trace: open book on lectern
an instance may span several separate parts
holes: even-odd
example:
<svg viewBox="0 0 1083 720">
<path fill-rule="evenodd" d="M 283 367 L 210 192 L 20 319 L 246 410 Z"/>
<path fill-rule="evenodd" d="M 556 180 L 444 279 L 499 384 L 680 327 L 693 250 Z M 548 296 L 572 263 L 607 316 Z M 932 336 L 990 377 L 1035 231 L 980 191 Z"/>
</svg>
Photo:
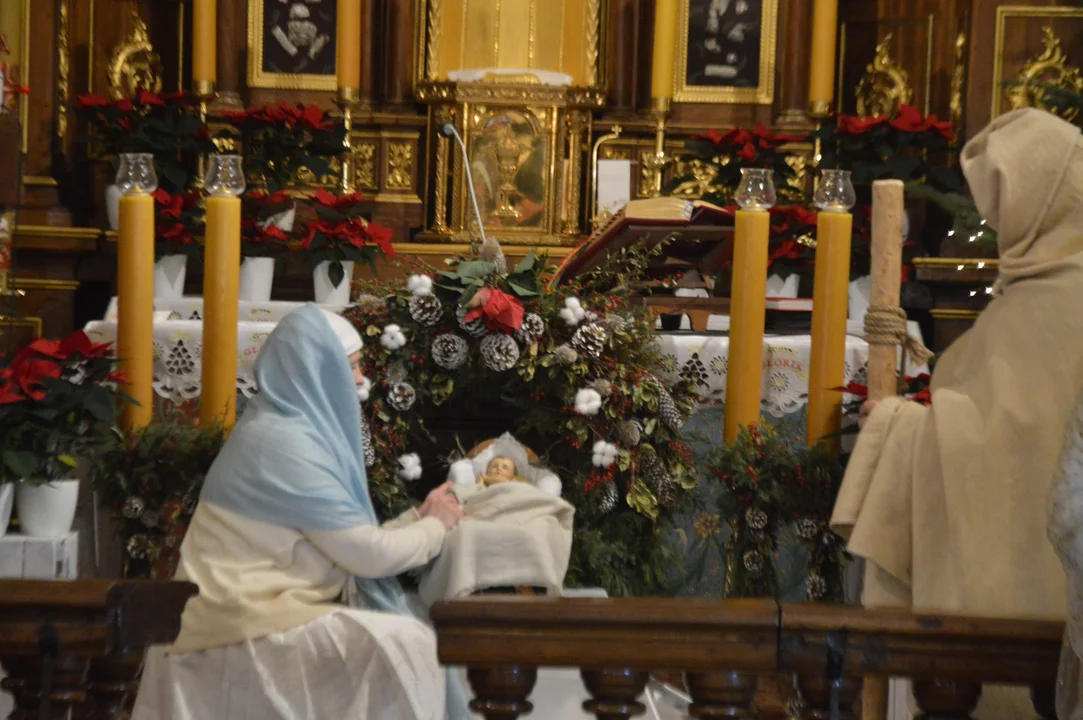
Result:
<svg viewBox="0 0 1083 720">
<path fill-rule="evenodd" d="M 609 254 L 640 243 L 650 246 L 663 242 L 667 243 L 664 256 L 651 265 L 649 275 L 655 278 L 679 274 L 695 269 L 706 277 L 711 277 L 732 254 L 734 212 L 703 201 L 669 197 L 631 201 L 601 226 L 562 262 L 551 281 L 551 286 L 555 287 L 597 267 Z"/>
</svg>

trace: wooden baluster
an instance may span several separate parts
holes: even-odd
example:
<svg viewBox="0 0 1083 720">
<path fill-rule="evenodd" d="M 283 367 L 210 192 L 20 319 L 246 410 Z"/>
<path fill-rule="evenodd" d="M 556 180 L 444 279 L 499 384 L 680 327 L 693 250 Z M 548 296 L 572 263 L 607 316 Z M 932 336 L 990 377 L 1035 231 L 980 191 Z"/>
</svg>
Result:
<svg viewBox="0 0 1083 720">
<path fill-rule="evenodd" d="M 735 719 L 750 718 L 754 717 L 752 706 L 757 690 L 757 677 L 755 673 L 746 673 L 732 671 L 715 673 L 686 673 L 686 685 L 693 700 L 688 712 L 694 718 L 717 718 L 722 717 Z"/>
<path fill-rule="evenodd" d="M 917 681 L 913 681 L 913 692 L 915 700 L 922 714 L 918 717 L 939 720 L 969 720 L 981 697 L 982 689 L 980 685 L 957 683 L 943 680 Z"/>
<path fill-rule="evenodd" d="M 1034 708 L 1042 720 L 1057 720 L 1056 708 L 1055 706 L 1056 686 L 1053 682 L 1045 685 L 1035 686 L 1031 688 L 1031 696 Z"/>
<path fill-rule="evenodd" d="M 131 711 L 139 685 L 139 678 L 145 654 L 140 648 L 112 653 L 104 658 L 96 659 L 91 663 L 88 688 L 92 701 L 91 710 L 87 720 L 127 720 L 131 715 Z"/>
<path fill-rule="evenodd" d="M 643 714 L 647 708 L 638 700 L 643 694 L 649 676 L 647 672 L 628 669 L 606 670 L 594 670 L 582 669 L 581 675 L 591 699 L 583 703 L 583 708 L 601 720 L 625 720 Z"/>
<path fill-rule="evenodd" d="M 12 694 L 15 704 L 14 712 L 10 717 L 15 720 L 67 720 L 70 713 L 73 718 L 83 718 L 83 710 L 87 703 L 86 681 L 89 664 L 87 659 L 62 656 L 55 659 L 51 689 L 49 695 L 49 717 L 40 718 L 42 672 L 43 664 L 39 657 L 25 656 L 11 656 L 0 659 L 8 675 L 0 686 Z"/>
<path fill-rule="evenodd" d="M 830 716 L 831 684 L 826 676 L 810 677 L 802 676 L 798 678 L 798 684 L 805 707 L 804 717 L 813 720 L 827 720 Z M 861 684 L 860 680 L 844 676 L 841 681 L 838 694 L 839 710 L 839 720 L 854 720 L 856 716 L 854 709 L 855 702 L 861 690 Z"/>
<path fill-rule="evenodd" d="M 534 708 L 528 700 L 536 682 L 537 670 L 533 667 L 470 667 L 468 671 L 468 679 L 476 698 L 470 704 L 471 709 L 481 714 L 488 720 L 516 720 L 522 715 L 530 713 Z"/>
</svg>

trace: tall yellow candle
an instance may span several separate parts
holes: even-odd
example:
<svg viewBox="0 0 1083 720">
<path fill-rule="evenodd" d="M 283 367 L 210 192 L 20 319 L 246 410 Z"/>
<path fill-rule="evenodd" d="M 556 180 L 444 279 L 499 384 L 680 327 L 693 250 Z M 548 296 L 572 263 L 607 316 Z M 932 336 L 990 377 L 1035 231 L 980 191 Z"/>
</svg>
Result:
<svg viewBox="0 0 1083 720">
<path fill-rule="evenodd" d="M 739 210 L 736 214 L 731 300 L 728 361 L 728 375 L 724 421 L 724 439 L 728 444 L 735 441 L 741 428 L 759 422 L 760 416 L 763 348 L 770 217 L 766 210 Z"/>
<path fill-rule="evenodd" d="M 677 28 L 680 15 L 679 0 L 657 0 L 656 4 L 654 24 L 652 71 L 652 98 L 672 98 L 674 90 L 675 72 L 675 61 L 677 49 Z"/>
<path fill-rule="evenodd" d="M 148 193 L 122 196 L 119 202 L 118 257 L 118 304 L 117 355 L 120 360 L 119 370 L 129 382 L 122 390 L 134 400 L 137 405 L 125 404 L 122 410 L 122 425 L 129 430 L 148 425 L 153 417 L 153 329 L 154 294 L 154 200 Z"/>
<path fill-rule="evenodd" d="M 834 100 L 834 93 L 838 24 L 838 0 L 815 0 L 813 11 L 812 43 L 811 47 L 809 96 L 810 114 L 820 117 L 827 115 Z"/>
<path fill-rule="evenodd" d="M 236 412 L 236 381 L 238 342 L 238 301 L 241 246 L 240 234 L 241 220 L 241 202 L 239 198 L 228 196 L 211 196 L 206 199 L 206 216 L 202 377 L 200 405 L 200 419 L 203 426 L 219 422 L 227 428 L 232 427 Z"/>
<path fill-rule="evenodd" d="M 216 82 L 216 60 L 217 0 L 193 0 L 192 78 L 195 85 Z"/>
<path fill-rule="evenodd" d="M 349 88 L 355 90 L 360 87 L 361 61 L 361 0 L 338 0 L 336 34 L 337 58 L 337 76 L 339 89 Z"/>
<path fill-rule="evenodd" d="M 840 426 L 842 394 L 839 389 L 844 384 L 846 327 L 847 323 L 852 217 L 851 213 L 833 212 L 820 212 L 818 218 L 817 244 L 815 260 L 809 379 L 807 442 L 811 446 L 816 444 L 823 438 L 838 431 Z"/>
</svg>

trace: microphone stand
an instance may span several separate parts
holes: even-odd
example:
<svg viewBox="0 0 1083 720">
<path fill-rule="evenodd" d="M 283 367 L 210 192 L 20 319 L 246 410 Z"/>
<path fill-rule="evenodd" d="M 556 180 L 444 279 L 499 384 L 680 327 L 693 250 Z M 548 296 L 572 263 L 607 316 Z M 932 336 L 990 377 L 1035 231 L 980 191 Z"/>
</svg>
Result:
<svg viewBox="0 0 1083 720">
<path fill-rule="evenodd" d="M 448 122 L 442 124 L 438 129 L 439 134 L 447 138 L 454 138 L 460 150 L 464 165 L 468 188 L 482 244 L 487 242 L 474 184 L 472 177 L 468 152 L 463 140 L 453 123 Z M 471 239 L 472 250 L 476 251 L 475 242 Z"/>
</svg>

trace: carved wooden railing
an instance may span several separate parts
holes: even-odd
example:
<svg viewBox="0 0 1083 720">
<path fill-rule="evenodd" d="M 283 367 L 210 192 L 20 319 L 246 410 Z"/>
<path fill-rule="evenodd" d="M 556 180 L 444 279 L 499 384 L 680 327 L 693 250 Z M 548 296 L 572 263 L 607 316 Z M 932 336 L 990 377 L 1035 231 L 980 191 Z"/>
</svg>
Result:
<svg viewBox="0 0 1083 720">
<path fill-rule="evenodd" d="M 865 610 L 850 606 L 778 604 L 768 600 L 732 601 L 649 599 L 485 598 L 439 603 L 432 610 L 442 664 L 466 667 L 475 698 L 471 706 L 489 720 L 513 720 L 533 709 L 529 701 L 539 666 L 579 667 L 590 700 L 583 707 L 601 719 L 630 718 L 646 710 L 639 700 L 652 673 L 681 671 L 692 702 L 688 712 L 695 718 L 790 717 L 781 706 L 775 714 L 754 705 L 761 678 L 779 675 L 795 679 L 805 708 L 804 717 L 827 720 L 833 694 L 838 697 L 839 720 L 853 718 L 862 678 L 869 675 L 912 678 L 917 704 L 931 717 L 968 719 L 979 701 L 983 682 L 1030 687 L 1038 716 L 1054 719 L 1053 694 L 1064 626 L 1061 622 L 992 620 Z"/>
<path fill-rule="evenodd" d="M 198 591 L 195 585 L 182 582 L 164 583 L 98 580 L 57 582 L 12 580 L 0 581 L 0 662 L 8 675 L 0 685 L 14 695 L 16 706 L 12 719 L 25 720 L 60 718 L 87 719 L 126 718 L 135 692 L 145 650 L 149 645 L 171 643 L 179 632 L 180 617 L 187 600 Z"/>
</svg>

